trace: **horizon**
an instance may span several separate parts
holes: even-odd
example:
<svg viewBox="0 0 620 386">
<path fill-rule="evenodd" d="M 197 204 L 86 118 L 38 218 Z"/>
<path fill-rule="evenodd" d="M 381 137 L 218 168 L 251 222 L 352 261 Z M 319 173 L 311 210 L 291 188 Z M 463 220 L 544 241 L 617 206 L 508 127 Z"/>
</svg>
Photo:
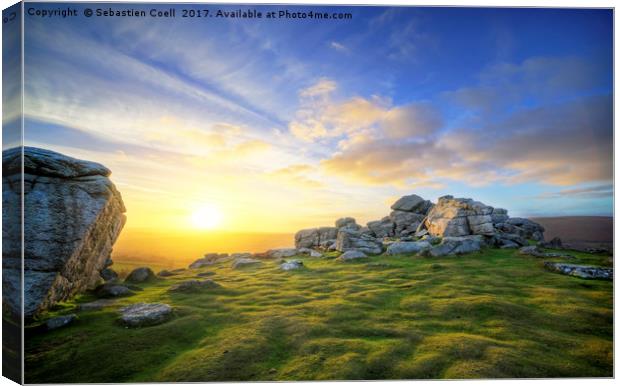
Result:
<svg viewBox="0 0 620 386">
<path fill-rule="evenodd" d="M 334 7 L 300 6 L 294 8 L 352 12 L 354 19 L 335 22 L 282 21 L 257 23 L 216 19 L 207 23 L 194 21 L 99 19 L 44 19 L 26 15 L 25 56 L 25 144 L 100 163 L 112 170 L 111 178 L 123 196 L 127 210 L 126 238 L 148 228 L 154 233 L 192 232 L 293 233 L 300 229 L 332 224 L 339 217 L 352 216 L 361 224 L 387 216 L 391 204 L 402 195 L 417 194 L 434 202 L 441 196 L 470 197 L 492 206 L 506 208 L 513 217 L 613 216 L 612 137 L 612 13 L 608 10 L 570 9 L 542 9 Z M 273 9 L 268 6 L 240 6 L 244 9 Z M 131 8 L 142 9 L 151 5 L 133 4 Z M 44 9 L 45 2 L 29 5 Z M 217 7 L 238 10 L 238 5 Z"/>
</svg>

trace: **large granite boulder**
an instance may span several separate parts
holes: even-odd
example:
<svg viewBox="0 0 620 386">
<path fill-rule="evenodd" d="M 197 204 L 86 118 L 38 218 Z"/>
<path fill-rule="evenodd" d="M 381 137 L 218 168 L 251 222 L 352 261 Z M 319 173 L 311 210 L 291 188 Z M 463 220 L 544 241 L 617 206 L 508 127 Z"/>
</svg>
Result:
<svg viewBox="0 0 620 386">
<path fill-rule="evenodd" d="M 390 237 L 394 236 L 395 229 L 395 225 L 389 216 L 387 216 L 380 220 L 367 222 L 367 226 L 374 235 L 378 238 Z"/>
<path fill-rule="evenodd" d="M 336 250 L 343 252 L 354 250 L 362 252 L 369 255 L 376 255 L 382 253 L 383 249 L 383 245 L 382 242 L 373 237 L 347 227 L 343 227 L 338 232 L 336 243 Z"/>
<path fill-rule="evenodd" d="M 413 195 L 404 196 L 395 202 L 390 208 L 395 211 L 414 212 L 412 213 L 426 214 L 433 205 L 429 200 L 425 200 L 419 196 L 412 194 Z"/>
<path fill-rule="evenodd" d="M 85 290 L 94 288 L 101 279 L 100 273 L 109 265 L 112 248 L 125 223 L 125 209 L 121 196 L 109 178 L 111 171 L 99 163 L 80 160 L 47 150 L 30 147 L 23 147 L 24 179 L 23 183 L 24 203 L 24 315 L 29 318 L 52 305 Z M 5 302 L 15 313 L 19 313 L 21 239 L 10 235 L 20 235 L 19 209 L 15 204 L 20 202 L 22 162 L 21 147 L 3 151 L 3 286 Z"/>
<path fill-rule="evenodd" d="M 297 249 L 304 248 L 319 248 L 326 249 L 335 242 L 337 236 L 338 228 L 334 227 L 320 227 L 316 228 L 304 229 L 297 232 L 295 236 L 295 246 Z"/>
<path fill-rule="evenodd" d="M 430 249 L 430 256 L 437 257 L 449 255 L 460 255 L 480 251 L 484 243 L 484 241 L 481 235 L 468 235 L 470 236 L 450 237 L 444 237 L 439 245 L 437 245 Z"/>
<path fill-rule="evenodd" d="M 391 221 L 394 225 L 394 236 L 405 236 L 416 233 L 417 229 L 426 216 L 423 214 L 410 212 L 400 211 L 395 210 L 390 213 L 389 217 Z"/>
<path fill-rule="evenodd" d="M 387 248 L 386 253 L 388 255 L 415 254 L 426 251 L 431 249 L 432 245 L 427 241 L 404 241 L 391 243 Z"/>
<path fill-rule="evenodd" d="M 446 237 L 455 237 L 471 235 L 484 235 L 491 236 L 496 233 L 493 223 L 492 216 L 493 208 L 480 202 L 465 198 L 455 198 L 452 196 L 444 196 L 439 198 L 438 202 L 429 212 L 425 222 L 426 227 L 431 235 Z"/>
</svg>

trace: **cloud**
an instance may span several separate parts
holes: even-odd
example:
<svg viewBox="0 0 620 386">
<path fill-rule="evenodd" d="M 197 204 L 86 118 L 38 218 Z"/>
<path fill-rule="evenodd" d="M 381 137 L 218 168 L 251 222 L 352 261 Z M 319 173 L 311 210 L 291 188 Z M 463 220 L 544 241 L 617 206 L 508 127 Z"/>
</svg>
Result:
<svg viewBox="0 0 620 386">
<path fill-rule="evenodd" d="M 296 185 L 305 188 L 320 188 L 324 187 L 324 184 L 310 177 L 308 177 L 316 172 L 316 167 L 306 164 L 296 164 L 284 168 L 278 169 L 267 174 L 268 176 L 281 183 L 284 183 L 288 185 Z"/>
<path fill-rule="evenodd" d="M 493 183 L 514 184 L 532 182 L 555 185 L 568 185 L 606 181 L 610 181 L 612 177 L 612 102 L 609 96 L 589 97 L 574 101 L 543 107 L 520 110 L 502 121 L 477 128 L 445 131 L 440 134 L 421 136 L 416 140 L 406 137 L 393 136 L 381 125 L 374 134 L 361 137 L 349 136 L 340 149 L 321 163 L 326 172 L 370 185 L 391 184 L 398 186 L 410 186 L 425 182 L 440 183 L 445 180 L 460 181 L 472 186 L 483 186 Z M 410 126 L 425 128 L 432 133 L 438 127 L 435 120 L 418 119 L 418 121 L 431 123 Z M 415 109 L 411 119 L 423 114 Z"/>
<path fill-rule="evenodd" d="M 536 197 L 538 198 L 543 199 L 552 199 L 568 197 L 571 198 L 582 198 L 586 199 L 597 198 L 604 198 L 613 197 L 614 188 L 612 184 L 605 184 L 603 185 L 599 185 L 582 188 L 566 189 L 558 191 L 552 192 L 545 192 Z"/>
<path fill-rule="evenodd" d="M 348 52 L 349 50 L 347 47 L 340 43 L 336 41 L 331 41 L 329 45 L 332 48 L 338 51 L 344 52 Z"/>
<path fill-rule="evenodd" d="M 377 136 L 395 139 L 411 138 L 421 138 L 432 134 L 443 126 L 443 119 L 437 110 L 430 104 L 426 102 L 417 102 L 399 106 L 393 106 L 390 100 L 376 96 L 365 98 L 357 96 L 345 100 L 335 101 L 330 95 L 331 90 L 335 89 L 330 81 L 325 79 L 308 89 L 300 91 L 301 103 L 294 120 L 289 123 L 289 130 L 294 136 L 307 142 L 313 142 L 333 138 L 339 138 L 341 148 L 363 140 L 368 136 Z M 321 99 L 305 99 L 309 95 L 324 95 Z"/>
<path fill-rule="evenodd" d="M 336 82 L 330 79 L 326 78 L 321 78 L 318 82 L 307 88 L 300 90 L 299 95 L 304 98 L 308 98 L 322 96 L 326 96 L 333 92 L 337 87 Z"/>
</svg>

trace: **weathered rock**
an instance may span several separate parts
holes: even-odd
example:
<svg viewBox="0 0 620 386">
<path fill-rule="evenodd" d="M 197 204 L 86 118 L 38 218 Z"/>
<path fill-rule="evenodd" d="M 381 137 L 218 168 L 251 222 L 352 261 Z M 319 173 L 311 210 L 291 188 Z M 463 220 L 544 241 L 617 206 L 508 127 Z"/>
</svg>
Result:
<svg viewBox="0 0 620 386">
<path fill-rule="evenodd" d="M 179 274 L 179 273 L 167 270 L 161 270 L 157 275 L 157 276 L 162 277 L 169 277 L 174 276 Z"/>
<path fill-rule="evenodd" d="M 412 254 L 415 254 L 431 249 L 432 245 L 426 241 L 416 241 L 414 242 L 396 242 L 391 244 L 387 247 L 386 254 L 389 255 Z"/>
<path fill-rule="evenodd" d="M 383 249 L 382 242 L 370 236 L 359 233 L 359 232 L 345 227 L 339 230 L 336 242 L 336 250 L 343 252 L 351 250 L 357 250 L 367 254 L 375 255 L 382 253 Z"/>
<path fill-rule="evenodd" d="M 364 253 L 358 250 L 350 250 L 345 252 L 337 258 L 339 259 L 337 260 L 344 261 L 348 261 L 363 258 L 367 258 L 368 256 Z"/>
<path fill-rule="evenodd" d="M 120 314 L 119 322 L 128 327 L 138 327 L 149 326 L 163 323 L 170 319 L 173 311 L 172 307 L 167 304 L 161 303 L 137 303 L 120 309 Z"/>
<path fill-rule="evenodd" d="M 586 279 L 590 279 L 613 280 L 613 268 L 608 268 L 591 266 L 571 264 L 551 262 L 545 262 L 544 265 L 547 270 L 554 272 Z"/>
<path fill-rule="evenodd" d="M 247 258 L 251 258 L 253 256 L 252 253 L 247 253 L 247 252 L 245 253 L 232 253 L 230 256 L 231 259 Z"/>
<path fill-rule="evenodd" d="M 266 254 L 269 258 L 275 258 L 273 259 L 291 257 L 297 255 L 298 253 L 297 249 L 293 248 L 278 248 L 280 249 L 275 249 L 267 251 Z"/>
<path fill-rule="evenodd" d="M 411 195 L 403 196 L 393 204 L 390 208 L 395 211 L 415 212 L 421 214 L 425 215 L 433 205 L 430 201 L 424 199 L 417 195 L 413 194 Z"/>
<path fill-rule="evenodd" d="M 68 315 L 58 316 L 47 320 L 46 323 L 47 330 L 54 330 L 68 325 L 73 322 L 78 318 L 75 314 L 72 314 Z"/>
<path fill-rule="evenodd" d="M 298 250 L 298 254 L 309 255 L 307 256 L 314 257 L 322 257 L 323 255 L 323 254 L 313 249 L 307 248 L 301 248 L 299 249 Z"/>
<path fill-rule="evenodd" d="M 492 223 L 494 224 L 503 223 L 509 218 L 507 210 L 502 208 L 494 208 L 491 214 Z"/>
<path fill-rule="evenodd" d="M 86 311 L 99 310 L 105 307 L 111 306 L 115 304 L 117 301 L 116 299 L 99 299 L 94 301 L 80 304 L 78 305 L 79 310 Z"/>
<path fill-rule="evenodd" d="M 394 234 L 395 236 L 412 234 L 416 233 L 418 227 L 425 217 L 426 216 L 422 214 L 402 211 L 392 211 L 389 216 L 390 220 L 394 223 Z"/>
<path fill-rule="evenodd" d="M 237 259 L 233 262 L 232 267 L 234 269 L 238 269 L 247 267 L 252 266 L 257 266 L 262 264 L 263 263 L 259 260 L 247 258 L 243 258 L 241 259 Z"/>
<path fill-rule="evenodd" d="M 438 244 L 441 242 L 441 238 L 436 236 L 426 235 L 422 237 L 421 240 L 429 242 L 432 245 Z"/>
<path fill-rule="evenodd" d="M 344 227 L 352 229 L 357 230 L 361 227 L 357 224 L 355 219 L 350 217 L 345 217 L 337 220 L 336 219 L 335 225 L 337 229 L 344 228 Z"/>
<path fill-rule="evenodd" d="M 101 271 L 100 275 L 104 281 L 113 281 L 118 279 L 118 274 L 113 270 L 109 268 L 106 268 Z"/>
<path fill-rule="evenodd" d="M 395 225 L 389 217 L 384 217 L 383 219 L 375 221 L 368 222 L 367 227 L 369 228 L 376 238 L 381 238 L 394 236 Z"/>
<path fill-rule="evenodd" d="M 280 269 L 287 271 L 295 270 L 303 268 L 304 266 L 303 262 L 299 260 L 292 260 L 283 263 L 280 265 Z"/>
<path fill-rule="evenodd" d="M 560 249 L 564 248 L 561 239 L 558 237 L 554 237 L 553 239 L 547 242 L 542 241 L 538 243 L 538 245 L 544 248 Z"/>
<path fill-rule="evenodd" d="M 198 259 L 188 266 L 191 269 L 198 269 L 203 267 L 212 265 L 228 261 L 232 259 L 227 253 L 206 253 L 203 258 Z"/>
<path fill-rule="evenodd" d="M 543 234 L 545 230 L 541 225 L 530 220 L 529 219 L 513 217 L 505 221 L 505 224 L 511 225 L 517 227 L 521 232 L 522 236 L 528 239 L 532 239 L 538 241 L 544 241 L 544 237 Z"/>
<path fill-rule="evenodd" d="M 527 240 L 517 234 L 503 233 L 495 235 L 494 244 L 501 248 L 517 248 L 523 246 L 527 246 L 528 244 Z"/>
<path fill-rule="evenodd" d="M 134 283 L 140 283 L 152 280 L 156 278 L 154 272 L 148 267 L 140 267 L 135 269 L 129 274 L 125 280 L 125 282 Z"/>
<path fill-rule="evenodd" d="M 414 235 L 414 236 L 420 238 L 425 236 L 428 235 L 428 230 L 426 229 L 420 229 L 419 231 L 418 229 Z"/>
<path fill-rule="evenodd" d="M 471 235 L 470 236 L 450 237 L 444 237 L 439 245 L 433 247 L 430 251 L 430 256 L 436 257 L 448 255 L 454 255 L 465 254 L 480 251 L 484 243 L 481 235 Z"/>
<path fill-rule="evenodd" d="M 169 290 L 171 292 L 197 292 L 201 291 L 205 289 L 212 289 L 219 288 L 222 286 L 209 278 L 204 280 L 189 280 L 178 283 L 170 287 Z"/>
<path fill-rule="evenodd" d="M 576 258 L 569 254 L 558 253 L 550 252 L 545 252 L 541 250 L 538 246 L 527 246 L 519 249 L 519 254 L 524 255 L 528 255 L 540 258 L 564 258 L 571 259 Z"/>
<path fill-rule="evenodd" d="M 508 220 L 508 212 L 506 209 L 500 208 L 493 208 L 493 212 L 491 212 L 491 219 L 493 222 L 493 224 L 497 224 L 505 222 Z"/>
<path fill-rule="evenodd" d="M 413 211 L 418 205 L 422 204 L 425 200 L 418 195 L 412 194 L 413 195 L 403 196 L 398 200 L 390 207 L 392 210 L 407 211 Z"/>
<path fill-rule="evenodd" d="M 109 297 L 117 297 L 128 296 L 133 294 L 131 290 L 126 286 L 114 283 L 106 283 L 96 288 L 95 292 L 98 297 L 108 298 Z"/>
<path fill-rule="evenodd" d="M 52 151 L 30 147 L 23 147 L 24 178 L 23 195 L 24 203 L 24 283 L 24 316 L 29 318 L 59 301 L 65 300 L 80 292 L 93 288 L 101 280 L 100 273 L 109 263 L 112 248 L 125 222 L 125 209 L 120 194 L 109 179 L 110 171 L 100 164 L 76 159 Z M 21 235 L 20 206 L 13 204 L 21 201 L 21 147 L 3 151 L 3 235 Z M 3 237 L 3 287 L 5 303 L 16 314 L 20 314 L 21 237 Z"/>
<path fill-rule="evenodd" d="M 325 249 L 335 241 L 338 229 L 334 227 L 321 227 L 319 228 L 304 229 L 297 232 L 295 236 L 295 247 L 299 249 L 302 248 L 316 248 L 320 247 Z"/>
<path fill-rule="evenodd" d="M 426 227 L 431 235 L 438 236 L 464 236 L 473 234 L 478 235 L 491 235 L 495 234 L 495 229 L 493 225 L 491 214 L 494 208 L 468 198 L 454 198 L 451 196 L 444 196 L 439 198 L 438 202 L 429 212 L 425 221 Z"/>
<path fill-rule="evenodd" d="M 315 247 L 319 245 L 319 237 L 318 228 L 312 228 L 310 229 L 305 229 L 298 231 L 295 235 L 295 248 L 311 248 Z"/>
</svg>

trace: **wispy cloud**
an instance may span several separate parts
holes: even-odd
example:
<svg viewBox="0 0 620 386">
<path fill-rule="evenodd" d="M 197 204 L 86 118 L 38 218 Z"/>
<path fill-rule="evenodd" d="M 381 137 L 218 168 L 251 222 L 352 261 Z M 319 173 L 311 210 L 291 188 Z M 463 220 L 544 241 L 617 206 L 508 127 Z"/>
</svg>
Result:
<svg viewBox="0 0 620 386">
<path fill-rule="evenodd" d="M 336 41 L 331 41 L 329 45 L 332 48 L 338 51 L 344 52 L 348 52 L 349 50 L 347 47 L 340 43 Z"/>
<path fill-rule="evenodd" d="M 584 199 L 599 198 L 613 197 L 614 187 L 610 184 L 606 184 L 604 185 L 600 185 L 581 188 L 570 189 L 566 189 L 553 192 L 544 192 L 537 196 L 537 198 L 544 199 L 571 198 L 580 198 Z"/>
</svg>

